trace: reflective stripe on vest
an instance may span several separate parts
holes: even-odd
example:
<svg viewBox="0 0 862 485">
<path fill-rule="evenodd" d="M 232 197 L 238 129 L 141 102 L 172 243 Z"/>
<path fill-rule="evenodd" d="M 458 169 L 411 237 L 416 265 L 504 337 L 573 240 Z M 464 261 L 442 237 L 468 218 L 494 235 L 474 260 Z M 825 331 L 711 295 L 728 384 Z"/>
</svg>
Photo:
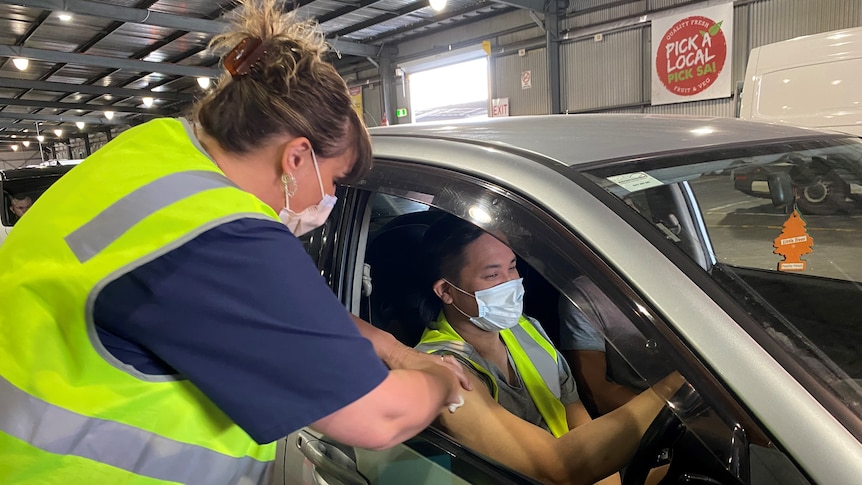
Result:
<svg viewBox="0 0 862 485">
<path fill-rule="evenodd" d="M 0 430 L 49 453 L 80 456 L 119 468 L 135 474 L 190 485 L 231 485 L 239 483 L 265 483 L 273 462 L 258 461 L 250 457 L 231 457 L 202 447 L 174 441 L 122 423 L 84 416 L 58 407 L 29 395 L 0 376 Z"/>
<path fill-rule="evenodd" d="M 517 325 L 511 329 L 503 330 L 500 334 L 525 385 L 529 394 L 552 434 L 559 438 L 568 431 L 565 407 L 560 401 L 561 393 L 556 350 L 523 315 Z M 491 377 L 491 381 L 496 389 L 497 384 L 493 375 L 489 371 L 467 357 L 465 352 L 460 352 L 452 348 L 451 344 L 466 342 L 448 322 L 441 312 L 437 322 L 431 325 L 437 328 L 424 330 L 418 349 L 431 353 L 443 350 L 452 351 L 470 362 L 476 370 Z M 497 393 L 495 388 L 493 394 L 497 400 Z"/>
<path fill-rule="evenodd" d="M 113 204 L 93 219 L 66 237 L 66 242 L 81 263 L 86 262 L 143 219 L 159 210 L 187 197 L 209 189 L 236 186 L 229 179 L 218 173 L 206 171 L 191 171 L 170 174 L 141 187 Z"/>
</svg>

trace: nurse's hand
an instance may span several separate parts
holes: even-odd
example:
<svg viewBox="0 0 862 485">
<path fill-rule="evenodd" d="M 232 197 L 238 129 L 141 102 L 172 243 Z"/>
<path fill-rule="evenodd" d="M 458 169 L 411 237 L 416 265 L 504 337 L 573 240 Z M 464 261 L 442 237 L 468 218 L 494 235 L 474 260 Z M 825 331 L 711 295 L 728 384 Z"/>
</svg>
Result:
<svg viewBox="0 0 862 485">
<path fill-rule="evenodd" d="M 389 333 L 375 327 L 355 315 L 350 315 L 361 334 L 371 341 L 377 354 L 390 369 L 400 369 L 423 370 L 429 365 L 440 365 L 446 367 L 454 373 L 463 388 L 467 390 L 472 390 L 472 386 L 465 374 L 463 368 L 453 356 L 447 356 L 443 358 L 427 354 L 406 346 Z M 457 398 L 449 403 L 451 404 L 458 403 Z"/>
<path fill-rule="evenodd" d="M 421 352 L 407 346 L 401 345 L 401 347 L 392 351 L 385 363 L 392 369 L 405 369 L 424 370 L 430 365 L 439 365 L 447 368 L 454 373 L 461 385 L 466 390 L 472 390 L 472 386 L 469 381 L 461 364 L 452 355 L 442 356 L 429 354 Z M 458 403 L 459 398 L 449 400 L 450 405 Z"/>
</svg>

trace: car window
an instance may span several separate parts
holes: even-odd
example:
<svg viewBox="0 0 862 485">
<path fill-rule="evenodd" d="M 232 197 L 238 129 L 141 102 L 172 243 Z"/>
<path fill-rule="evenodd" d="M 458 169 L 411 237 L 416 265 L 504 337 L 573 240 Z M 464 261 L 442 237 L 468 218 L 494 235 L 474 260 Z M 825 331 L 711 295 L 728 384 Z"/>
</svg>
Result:
<svg viewBox="0 0 862 485">
<path fill-rule="evenodd" d="M 839 416 L 849 411 L 862 417 L 862 369 L 857 350 L 862 341 L 862 220 L 862 144 L 856 139 L 835 139 L 792 144 L 784 143 L 763 147 L 720 150 L 705 154 L 655 158 L 584 171 L 595 183 L 620 200 L 639 200 L 646 208 L 636 204 L 620 205 L 621 210 L 633 210 L 645 224 L 633 224 L 644 232 L 660 233 L 657 246 L 672 257 L 677 250 L 693 259 L 716 282 L 759 324 L 748 331 L 782 362 L 793 361 L 796 365 L 786 365 L 804 385 L 828 386 L 828 395 L 812 391 Z M 681 223 L 669 222 L 668 206 Z"/>
<path fill-rule="evenodd" d="M 429 206 L 413 213 L 406 213 L 389 220 L 369 237 L 368 246 L 372 285 L 370 315 L 372 323 L 396 334 L 402 329 L 392 325 L 393 321 L 416 322 L 415 295 L 408 290 L 416 284 L 410 281 L 416 270 L 409 262 L 417 257 L 417 234 L 408 235 L 411 226 L 427 224 L 441 211 L 461 217 L 494 234 L 503 234 L 525 268 L 525 313 L 538 319 L 556 342 L 559 333 L 558 300 L 561 294 L 571 297 L 576 291 L 575 280 L 582 274 L 588 275 L 629 318 L 623 336 L 608 334 L 609 346 L 620 349 L 620 357 L 646 385 L 656 382 L 674 370 L 681 370 L 700 393 L 709 396 L 706 406 L 694 409 L 677 402 L 672 407 L 694 432 L 683 438 L 684 460 L 693 468 L 731 483 L 731 477 L 749 474 L 748 445 L 771 446 L 763 433 L 718 385 L 693 355 L 668 341 L 668 327 L 610 266 L 605 263 L 569 228 L 555 220 L 554 216 L 518 195 L 487 181 L 452 172 L 396 162 L 381 162 L 374 168 L 378 177 L 369 177 L 361 187 L 375 198 L 396 196 Z M 375 247 L 395 228 L 402 233 L 400 240 L 381 245 L 384 263 L 392 267 L 394 285 L 384 286 L 379 263 L 374 260 Z M 680 214 L 675 227 L 668 219 L 667 230 L 697 231 L 697 222 L 688 214 Z M 704 260 L 709 257 L 702 245 L 692 244 L 681 249 Z M 414 343 L 419 333 L 398 336 L 406 343 Z M 681 200 L 686 196 L 680 190 L 668 191 L 670 197 Z M 635 197 L 629 203 L 634 205 L 647 203 Z M 421 332 L 422 327 L 414 324 L 410 332 Z M 387 291 L 393 291 L 394 298 L 387 298 Z"/>
<path fill-rule="evenodd" d="M 20 218 L 21 214 L 26 212 L 29 208 L 42 194 L 52 184 L 61 176 L 59 175 L 47 175 L 42 177 L 34 177 L 19 179 L 9 180 L 2 182 L 3 202 L 2 221 L 4 226 L 14 226 Z"/>
</svg>

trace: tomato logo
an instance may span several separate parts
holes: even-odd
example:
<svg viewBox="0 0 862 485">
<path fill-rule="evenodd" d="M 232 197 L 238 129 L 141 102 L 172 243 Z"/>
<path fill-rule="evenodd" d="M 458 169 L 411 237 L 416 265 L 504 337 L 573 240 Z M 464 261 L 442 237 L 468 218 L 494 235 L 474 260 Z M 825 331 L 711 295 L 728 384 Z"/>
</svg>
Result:
<svg viewBox="0 0 862 485">
<path fill-rule="evenodd" d="M 669 92 L 681 96 L 692 96 L 702 92 L 712 86 L 724 67 L 727 57 L 727 43 L 721 27 L 722 22 L 717 23 L 703 16 L 692 16 L 680 20 L 664 33 L 656 54 L 656 72 L 662 83 Z"/>
</svg>

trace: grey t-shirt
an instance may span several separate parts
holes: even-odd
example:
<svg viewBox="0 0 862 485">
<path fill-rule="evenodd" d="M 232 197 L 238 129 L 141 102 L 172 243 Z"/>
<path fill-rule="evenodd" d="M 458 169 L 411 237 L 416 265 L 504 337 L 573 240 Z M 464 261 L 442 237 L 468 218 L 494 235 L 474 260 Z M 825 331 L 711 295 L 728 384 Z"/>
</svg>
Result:
<svg viewBox="0 0 862 485">
<path fill-rule="evenodd" d="M 436 354 L 452 354 L 469 370 L 487 384 L 490 393 L 491 386 L 486 375 L 476 370 L 463 356 L 482 366 L 494 376 L 498 387 L 498 403 L 511 413 L 550 432 L 549 428 L 529 394 L 521 376 L 512 358 L 511 353 L 507 350 L 508 360 L 515 372 L 515 383 L 509 384 L 506 378 L 506 374 L 490 361 L 483 358 L 472 346 L 465 342 L 453 342 L 445 344 L 443 349 L 435 351 Z M 579 400 L 575 381 L 568 365 L 562 355 L 557 350 L 557 358 L 561 395 L 560 400 L 564 406 Z M 537 320 L 525 316 L 542 335 L 546 339 L 550 342 L 545 332 Z M 416 348 L 422 349 L 421 345 Z"/>
</svg>

